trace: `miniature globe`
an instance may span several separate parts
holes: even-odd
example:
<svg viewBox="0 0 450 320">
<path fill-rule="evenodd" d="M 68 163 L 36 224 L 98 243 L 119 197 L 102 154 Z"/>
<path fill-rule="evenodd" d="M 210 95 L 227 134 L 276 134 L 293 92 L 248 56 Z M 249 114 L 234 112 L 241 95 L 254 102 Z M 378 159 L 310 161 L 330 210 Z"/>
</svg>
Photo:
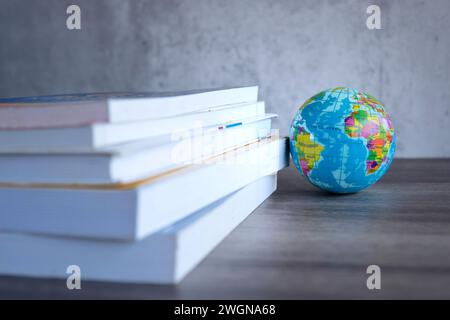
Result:
<svg viewBox="0 0 450 320">
<path fill-rule="evenodd" d="M 336 193 L 351 193 L 359 191 L 373 184 L 381 178 L 387 170 L 392 162 L 396 146 L 396 135 L 391 121 L 383 106 L 378 100 L 371 96 L 353 89 L 342 87 L 338 87 L 318 93 L 308 100 L 299 108 L 292 123 L 290 131 L 290 148 L 293 161 L 300 173 L 313 185 L 324 190 Z"/>
</svg>

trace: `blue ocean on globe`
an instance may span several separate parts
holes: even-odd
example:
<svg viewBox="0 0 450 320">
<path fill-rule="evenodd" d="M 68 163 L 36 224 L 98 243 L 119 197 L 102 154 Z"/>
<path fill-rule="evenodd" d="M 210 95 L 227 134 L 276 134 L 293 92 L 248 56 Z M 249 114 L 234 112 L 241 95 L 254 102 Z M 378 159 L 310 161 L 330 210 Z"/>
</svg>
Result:
<svg viewBox="0 0 450 320">
<path fill-rule="evenodd" d="M 392 123 L 381 102 L 369 95 L 350 88 L 338 87 L 319 93 L 306 101 L 297 112 L 290 129 L 290 148 L 293 161 L 300 173 L 312 184 L 324 190 L 336 193 L 351 193 L 359 191 L 373 184 L 383 176 L 389 167 L 393 159 L 396 147 L 396 135 Z"/>
</svg>

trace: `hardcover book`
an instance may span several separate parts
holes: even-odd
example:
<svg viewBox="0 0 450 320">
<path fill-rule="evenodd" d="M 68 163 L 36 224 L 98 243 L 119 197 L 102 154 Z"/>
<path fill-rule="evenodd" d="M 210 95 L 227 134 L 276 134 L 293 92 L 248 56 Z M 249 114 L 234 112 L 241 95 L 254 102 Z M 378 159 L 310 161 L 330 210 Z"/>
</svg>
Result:
<svg viewBox="0 0 450 320">
<path fill-rule="evenodd" d="M 221 106 L 245 103 L 253 103 L 257 101 L 258 87 L 243 87 L 237 88 L 181 92 L 161 94 L 141 93 L 91 93 L 9 98 L 0 99 L 0 130 L 32 129 L 41 128 L 78 126 L 96 123 L 116 123 L 148 120 L 173 116 Z"/>
<path fill-rule="evenodd" d="M 221 127 L 226 127 L 237 125 L 244 119 L 264 115 L 265 107 L 263 102 L 257 103 L 248 103 L 218 108 L 212 111 L 195 112 L 178 116 L 153 120 L 118 123 L 98 123 L 86 126 L 62 128 L 54 128 L 31 130 L 0 130 L 0 152 L 4 153 L 31 152 L 54 152 L 91 151 L 99 148 L 132 141 L 157 137 L 198 130 L 212 126 Z"/>
</svg>

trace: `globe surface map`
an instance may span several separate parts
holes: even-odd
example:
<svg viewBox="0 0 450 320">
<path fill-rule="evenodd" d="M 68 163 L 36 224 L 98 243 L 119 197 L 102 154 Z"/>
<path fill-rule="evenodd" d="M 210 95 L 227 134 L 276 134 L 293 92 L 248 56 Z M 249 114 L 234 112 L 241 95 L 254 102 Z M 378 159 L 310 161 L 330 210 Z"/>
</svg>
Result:
<svg viewBox="0 0 450 320">
<path fill-rule="evenodd" d="M 308 99 L 298 110 L 291 126 L 290 133 L 290 148 L 293 161 L 300 173 L 315 186 L 328 191 L 338 193 L 351 193 L 359 191 L 373 184 L 381 178 L 387 170 L 392 162 L 396 147 L 396 135 L 390 118 L 381 102 L 369 95 L 350 88 L 338 87 L 321 92 Z"/>
</svg>

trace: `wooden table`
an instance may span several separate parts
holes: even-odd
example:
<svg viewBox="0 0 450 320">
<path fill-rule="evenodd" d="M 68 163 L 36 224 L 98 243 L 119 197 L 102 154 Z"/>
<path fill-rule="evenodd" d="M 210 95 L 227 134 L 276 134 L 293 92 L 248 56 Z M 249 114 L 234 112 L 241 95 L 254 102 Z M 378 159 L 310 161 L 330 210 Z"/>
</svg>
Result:
<svg viewBox="0 0 450 320">
<path fill-rule="evenodd" d="M 186 298 L 265 299 L 366 298 L 450 298 L 450 160 L 406 160 L 396 159 L 387 174 L 379 183 L 367 190 L 353 195 L 333 195 L 317 190 L 303 180 L 292 165 L 279 174 L 279 187 L 276 193 L 253 213 L 224 241 L 178 286 L 160 286 L 83 282 L 81 291 L 68 291 L 63 280 L 44 280 L 9 277 L 0 277 L 0 298 Z M 368 290 L 366 268 L 370 265 L 378 265 L 381 269 L 381 290 Z"/>
</svg>

